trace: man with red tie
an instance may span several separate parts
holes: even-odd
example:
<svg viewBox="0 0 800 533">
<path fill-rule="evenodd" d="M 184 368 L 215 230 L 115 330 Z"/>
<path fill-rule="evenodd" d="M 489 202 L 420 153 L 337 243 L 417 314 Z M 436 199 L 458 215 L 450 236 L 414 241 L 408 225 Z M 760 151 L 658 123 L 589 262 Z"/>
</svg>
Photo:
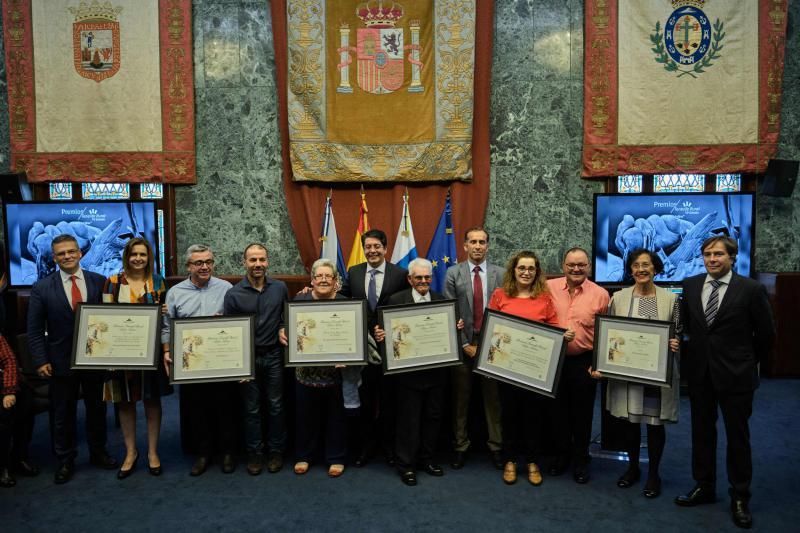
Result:
<svg viewBox="0 0 800 533">
<path fill-rule="evenodd" d="M 36 283 L 31 290 L 28 312 L 28 337 L 31 356 L 40 376 L 49 378 L 50 407 L 53 424 L 54 451 L 60 463 L 55 475 L 55 484 L 67 483 L 73 477 L 76 454 L 77 398 L 82 394 L 86 412 L 86 428 L 91 464 L 106 469 L 114 469 L 118 463 L 106 452 L 106 407 L 102 400 L 103 372 L 90 370 L 70 371 L 75 310 L 80 302 L 101 303 L 105 276 L 81 269 L 80 262 L 82 254 L 76 238 L 69 234 L 61 234 L 53 239 L 51 246 L 54 259 L 60 269 Z"/>
<path fill-rule="evenodd" d="M 472 370 L 484 313 L 489 297 L 495 289 L 502 286 L 503 269 L 488 263 L 486 258 L 489 246 L 489 234 L 484 228 L 477 226 L 466 230 L 463 246 L 467 256 L 467 261 L 458 263 L 447 270 L 444 292 L 445 299 L 457 299 L 460 318 L 464 320 L 464 327 L 460 332 L 464 362 L 451 368 L 454 447 L 454 456 L 450 466 L 458 470 L 464 466 L 470 442 L 468 435 L 468 413 L 473 380 L 477 380 L 481 387 L 488 434 L 488 445 L 495 467 L 502 470 L 504 463 L 500 403 L 497 382 L 488 378 L 473 375 Z"/>
</svg>

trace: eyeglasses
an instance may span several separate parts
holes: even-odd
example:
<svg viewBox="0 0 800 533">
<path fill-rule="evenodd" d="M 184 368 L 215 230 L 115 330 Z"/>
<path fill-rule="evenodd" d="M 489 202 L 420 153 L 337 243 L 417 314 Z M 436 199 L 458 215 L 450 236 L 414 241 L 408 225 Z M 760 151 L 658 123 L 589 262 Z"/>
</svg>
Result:
<svg viewBox="0 0 800 533">
<path fill-rule="evenodd" d="M 517 268 L 516 266 L 516 271 L 522 273 L 528 272 L 529 273 L 533 273 L 537 270 L 535 266 L 523 267 L 525 266 L 518 266 Z"/>
<path fill-rule="evenodd" d="M 205 265 L 210 267 L 214 265 L 215 262 L 214 259 L 210 259 L 206 260 L 201 260 L 190 262 L 188 263 L 191 265 L 195 267 L 200 268 Z"/>
<path fill-rule="evenodd" d="M 425 275 L 421 276 L 414 276 L 411 278 L 417 281 L 429 281 L 433 278 L 432 277 L 431 275 Z"/>
<path fill-rule="evenodd" d="M 61 257 L 72 256 L 76 255 L 81 251 L 77 249 L 70 249 L 68 250 L 64 250 L 59 252 L 55 254 L 55 256 L 61 258 Z"/>
<path fill-rule="evenodd" d="M 564 265 L 569 269 L 572 270 L 577 269 L 582 270 L 589 266 L 588 265 L 587 263 L 568 263 Z"/>
<path fill-rule="evenodd" d="M 652 263 L 646 262 L 642 262 L 644 263 L 634 263 L 630 266 L 634 269 L 645 269 L 649 268 L 653 266 Z"/>
<path fill-rule="evenodd" d="M 314 279 L 319 281 L 324 280 L 332 280 L 336 277 L 335 276 L 331 274 L 314 274 Z"/>
</svg>

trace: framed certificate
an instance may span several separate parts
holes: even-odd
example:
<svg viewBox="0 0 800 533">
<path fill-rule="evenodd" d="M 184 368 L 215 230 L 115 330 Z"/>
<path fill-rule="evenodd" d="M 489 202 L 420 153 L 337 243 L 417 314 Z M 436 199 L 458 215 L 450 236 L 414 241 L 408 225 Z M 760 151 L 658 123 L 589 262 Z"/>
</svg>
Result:
<svg viewBox="0 0 800 533">
<path fill-rule="evenodd" d="M 255 378 L 254 361 L 255 357 L 254 340 L 255 317 L 251 315 L 244 316 L 221 316 L 171 319 L 171 350 L 173 361 L 170 370 L 170 382 L 174 384 L 203 382 L 236 381 Z"/>
<path fill-rule="evenodd" d="M 386 339 L 381 345 L 381 351 L 384 373 L 390 374 L 459 364 L 462 360 L 457 326 L 456 300 L 438 300 L 430 303 L 410 304 L 383 307 L 379 308 L 379 320 L 386 333 Z"/>
<path fill-rule="evenodd" d="M 367 349 L 367 335 L 366 302 L 362 300 L 335 299 L 331 300 L 304 300 L 285 303 L 286 331 L 288 345 L 285 350 L 285 366 L 327 366 L 336 364 L 357 365 L 366 365 Z"/>
<path fill-rule="evenodd" d="M 671 387 L 674 354 L 669 348 L 669 341 L 675 333 L 673 322 L 625 317 L 597 315 L 595 321 L 595 335 L 593 367 L 607 377 L 615 379 L 665 387 Z"/>
<path fill-rule="evenodd" d="M 486 310 L 474 370 L 478 373 L 528 389 L 551 398 L 555 398 L 566 349 L 566 343 L 563 338 L 564 329 L 493 310 Z"/>
<path fill-rule="evenodd" d="M 80 303 L 77 308 L 74 329 L 71 365 L 71 369 L 109 369 L 152 370 L 157 369 L 160 337 L 160 306 L 156 304 L 94 304 Z"/>
</svg>

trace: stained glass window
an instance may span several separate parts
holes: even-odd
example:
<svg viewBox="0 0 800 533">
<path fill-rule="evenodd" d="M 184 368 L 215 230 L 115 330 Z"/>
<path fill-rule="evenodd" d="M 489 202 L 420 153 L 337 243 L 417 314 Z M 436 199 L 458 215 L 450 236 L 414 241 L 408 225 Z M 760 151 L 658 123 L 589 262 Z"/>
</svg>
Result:
<svg viewBox="0 0 800 533">
<path fill-rule="evenodd" d="M 642 193 L 642 182 L 643 178 L 642 175 L 626 175 L 618 177 L 618 192 L 623 193 Z"/>
<path fill-rule="evenodd" d="M 82 195 L 84 200 L 126 200 L 130 199 L 130 184 L 126 183 L 82 183 Z"/>
<path fill-rule="evenodd" d="M 716 192 L 737 192 L 741 191 L 741 174 L 716 174 Z"/>
<path fill-rule="evenodd" d="M 140 195 L 141 199 L 153 199 L 157 200 L 163 198 L 163 184 L 159 183 L 142 183 L 140 186 Z"/>
<path fill-rule="evenodd" d="M 663 174 L 663 175 L 653 175 L 653 189 L 655 193 L 676 192 L 703 192 L 705 189 L 705 174 Z"/>
<path fill-rule="evenodd" d="M 164 210 L 158 208 L 157 213 L 158 246 L 159 264 L 160 275 L 165 278 L 165 242 L 164 219 Z"/>
<path fill-rule="evenodd" d="M 73 194 L 72 183 L 56 182 L 58 183 L 49 183 L 49 196 L 50 200 L 73 200 Z"/>
</svg>

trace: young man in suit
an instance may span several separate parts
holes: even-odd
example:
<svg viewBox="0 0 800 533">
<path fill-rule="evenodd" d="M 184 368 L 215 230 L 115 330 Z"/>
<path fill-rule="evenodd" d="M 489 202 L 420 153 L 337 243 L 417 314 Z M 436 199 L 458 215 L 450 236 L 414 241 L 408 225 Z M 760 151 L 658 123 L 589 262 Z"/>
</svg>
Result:
<svg viewBox="0 0 800 533">
<path fill-rule="evenodd" d="M 485 309 L 492 292 L 502 285 L 503 269 L 486 261 L 489 247 L 489 234 L 483 227 L 477 226 L 468 229 L 465 233 L 463 247 L 467 255 L 467 261 L 455 264 L 447 270 L 444 292 L 445 298 L 456 299 L 464 326 L 460 335 L 465 362 L 451 368 L 452 392 L 452 410 L 454 442 L 454 455 L 451 466 L 456 469 L 462 468 L 465 464 L 470 442 L 467 431 L 470 399 L 473 379 L 480 382 L 488 434 L 487 444 L 492 456 L 492 461 L 496 468 L 502 469 L 504 465 L 500 399 L 498 391 L 497 381 L 481 376 L 473 376 L 472 369 Z"/>
<path fill-rule="evenodd" d="M 736 241 L 726 236 L 715 236 L 706 240 L 701 247 L 704 262 L 707 273 L 684 279 L 681 319 L 689 341 L 684 367 L 689 386 L 692 424 L 692 470 L 696 485 L 689 493 L 676 498 L 677 505 L 690 507 L 715 501 L 717 431 L 716 426 L 718 408 L 722 412 L 727 438 L 727 466 L 730 489 L 732 518 L 735 525 L 742 528 L 752 528 L 752 517 L 749 506 L 752 466 L 749 427 L 754 392 L 758 385 L 758 365 L 768 354 L 774 338 L 774 323 L 765 287 L 754 280 L 740 276 L 732 271 L 738 250 Z"/>
<path fill-rule="evenodd" d="M 382 230 L 372 229 L 362 234 L 362 242 L 367 262 L 353 266 L 348 271 L 348 275 L 340 291 L 344 297 L 359 299 L 366 299 L 368 303 L 368 326 L 371 333 L 377 323 L 377 308 L 382 305 L 386 305 L 393 294 L 407 288 L 407 270 L 386 261 L 387 243 L 387 236 Z M 362 384 L 360 388 L 361 406 L 360 451 L 353 463 L 359 468 L 368 462 L 377 443 L 379 432 L 387 460 L 391 463 L 393 459 L 393 396 L 391 388 L 391 379 L 383 379 L 380 365 L 369 364 L 362 373 Z"/>
<path fill-rule="evenodd" d="M 75 311 L 79 302 L 102 303 L 102 291 L 105 281 L 104 276 L 88 271 L 83 271 L 80 265 L 82 254 L 77 241 L 71 234 L 61 234 L 52 240 L 51 248 L 58 270 L 34 284 L 31 290 L 28 311 L 28 337 L 31 356 L 40 376 L 49 378 L 50 408 L 53 424 L 54 451 L 60 463 L 55 475 L 55 484 L 67 483 L 74 475 L 74 462 L 77 455 L 76 434 L 78 396 L 82 393 L 86 414 L 86 428 L 91 464 L 106 469 L 114 469 L 118 463 L 106 452 L 106 406 L 102 399 L 104 372 L 87 370 L 70 371 Z"/>
</svg>

